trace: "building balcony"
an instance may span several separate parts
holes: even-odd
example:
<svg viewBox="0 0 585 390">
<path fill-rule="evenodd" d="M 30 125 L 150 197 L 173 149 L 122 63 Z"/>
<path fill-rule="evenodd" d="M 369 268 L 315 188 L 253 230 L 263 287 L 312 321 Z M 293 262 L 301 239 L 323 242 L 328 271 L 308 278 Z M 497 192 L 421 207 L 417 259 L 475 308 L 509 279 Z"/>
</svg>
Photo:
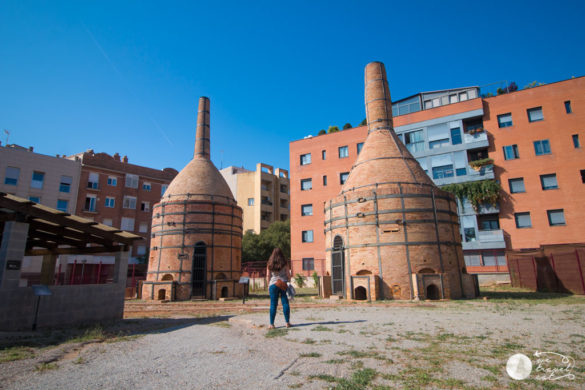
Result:
<svg viewBox="0 0 585 390">
<path fill-rule="evenodd" d="M 502 249 L 506 247 L 502 230 L 490 230 L 488 231 L 476 231 L 476 236 L 472 238 L 467 238 L 467 241 L 462 243 L 463 250 L 470 250 L 493 249 Z"/>
<path fill-rule="evenodd" d="M 488 147 L 489 143 L 486 130 L 481 132 L 471 133 L 463 133 L 463 140 L 466 145 L 475 148 L 484 147 Z"/>
</svg>

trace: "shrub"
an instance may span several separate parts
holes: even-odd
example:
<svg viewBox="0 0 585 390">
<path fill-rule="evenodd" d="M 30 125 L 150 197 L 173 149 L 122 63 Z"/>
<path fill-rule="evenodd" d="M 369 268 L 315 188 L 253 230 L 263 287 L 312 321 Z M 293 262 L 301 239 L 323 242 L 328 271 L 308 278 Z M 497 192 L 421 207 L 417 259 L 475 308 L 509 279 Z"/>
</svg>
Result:
<svg viewBox="0 0 585 390">
<path fill-rule="evenodd" d="M 299 288 L 303 288 L 305 283 L 304 275 L 303 277 L 301 274 L 297 274 L 294 278 L 294 279 L 296 283 Z"/>
</svg>

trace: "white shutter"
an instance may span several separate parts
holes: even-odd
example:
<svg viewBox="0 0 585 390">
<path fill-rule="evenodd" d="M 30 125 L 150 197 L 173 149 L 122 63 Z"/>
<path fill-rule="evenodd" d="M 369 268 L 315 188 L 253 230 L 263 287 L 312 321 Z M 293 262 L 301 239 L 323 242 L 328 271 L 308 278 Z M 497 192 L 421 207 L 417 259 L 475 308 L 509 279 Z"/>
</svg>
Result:
<svg viewBox="0 0 585 390">
<path fill-rule="evenodd" d="M 453 153 L 454 165 L 455 168 L 466 168 L 467 163 L 466 160 L 466 152 L 464 151 L 459 151 L 461 152 L 457 152 Z"/>
<path fill-rule="evenodd" d="M 431 165 L 432 167 L 436 167 L 448 165 L 452 165 L 453 164 L 452 160 L 452 156 L 449 152 L 449 154 L 445 154 L 434 156 L 431 157 Z"/>
<path fill-rule="evenodd" d="M 435 125 L 427 127 L 427 132 L 428 140 L 430 141 L 434 141 L 436 140 L 450 138 L 450 131 L 449 126 L 446 122 L 441 124 Z"/>
</svg>

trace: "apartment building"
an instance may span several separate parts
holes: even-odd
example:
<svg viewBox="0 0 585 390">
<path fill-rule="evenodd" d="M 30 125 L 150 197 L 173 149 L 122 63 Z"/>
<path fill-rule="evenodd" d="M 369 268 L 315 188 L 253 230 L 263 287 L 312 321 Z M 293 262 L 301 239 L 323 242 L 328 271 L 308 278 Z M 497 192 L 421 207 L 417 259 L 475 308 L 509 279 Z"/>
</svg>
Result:
<svg viewBox="0 0 585 390">
<path fill-rule="evenodd" d="M 80 162 L 68 160 L 62 156 L 51 156 L 35 153 L 33 147 L 26 148 L 16 145 L 0 146 L 0 171 L 4 177 L 0 182 L 0 191 L 18 196 L 74 215 L 77 205 L 77 193 L 79 185 L 81 166 Z"/>
<path fill-rule="evenodd" d="M 228 184 L 238 204 L 243 210 L 243 232 L 252 231 L 258 234 L 269 226 L 273 221 L 286 221 L 290 215 L 290 198 L 289 191 L 290 185 L 288 171 L 280 168 L 275 169 L 271 166 L 263 163 L 258 163 L 254 171 L 232 166 L 219 170 Z"/>
<path fill-rule="evenodd" d="M 585 186 L 585 160 L 582 147 L 585 98 L 585 78 L 580 77 L 551 84 L 481 99 L 479 88 L 475 87 L 420 93 L 393 103 L 394 124 L 396 133 L 431 178 L 439 186 L 494 180 L 503 186 L 498 205 L 482 204 L 475 210 L 468 200 L 458 203 L 458 208 L 465 260 L 468 272 L 499 279 L 507 276 L 505 249 L 530 249 L 545 244 L 574 243 L 583 242 Z M 323 203 L 338 194 L 367 136 L 367 127 L 359 127 L 331 134 L 290 142 L 291 200 L 291 255 L 295 273 L 328 272 L 323 267 L 325 256 Z"/>
<path fill-rule="evenodd" d="M 541 245 L 556 244 L 583 243 L 585 226 L 585 153 L 583 146 L 585 135 L 585 77 L 579 77 L 485 99 L 486 112 L 484 123 L 494 137 L 489 154 L 494 160 L 496 178 L 500 181 L 504 194 L 499 215 L 501 228 L 506 232 L 509 249 L 519 250 L 537 248 Z"/>
<path fill-rule="evenodd" d="M 159 170 L 129 163 L 126 155 L 122 158 L 117 153 L 112 156 L 106 153 L 96 153 L 92 150 L 67 157 L 71 160 L 81 164 L 80 183 L 78 194 L 77 206 L 75 213 L 80 216 L 142 236 L 144 240 L 135 242 L 130 255 L 131 259 L 146 258 L 149 246 L 152 215 L 152 206 L 160 201 L 169 184 L 178 173 L 175 169 L 169 168 Z"/>
</svg>

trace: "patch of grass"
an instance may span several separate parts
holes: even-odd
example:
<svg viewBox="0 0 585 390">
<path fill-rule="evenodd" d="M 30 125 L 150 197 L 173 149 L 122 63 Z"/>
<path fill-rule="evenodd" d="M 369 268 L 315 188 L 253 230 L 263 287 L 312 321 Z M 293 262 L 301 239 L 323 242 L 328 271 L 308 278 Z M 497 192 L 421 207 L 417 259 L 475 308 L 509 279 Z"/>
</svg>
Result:
<svg viewBox="0 0 585 390">
<path fill-rule="evenodd" d="M 333 329 L 326 327 L 322 325 L 319 325 L 311 329 L 313 331 L 333 331 Z"/>
<path fill-rule="evenodd" d="M 360 360 L 358 360 L 351 363 L 351 368 L 355 369 L 359 369 L 363 368 L 364 365 L 362 361 Z"/>
<path fill-rule="evenodd" d="M 40 372 L 44 372 L 49 370 L 53 370 L 58 368 L 58 366 L 56 363 L 52 362 L 43 362 L 36 367 L 36 371 Z"/>
<path fill-rule="evenodd" d="M 339 379 L 330 375 L 324 374 L 320 374 L 316 375 L 310 375 L 308 378 L 309 380 L 316 379 L 324 381 L 329 383 L 333 383 L 338 381 Z"/>
<path fill-rule="evenodd" d="M 303 341 L 301 342 L 304 344 L 315 344 L 316 342 L 316 341 L 310 338 L 307 338 Z"/>
<path fill-rule="evenodd" d="M 297 384 L 292 384 L 288 385 L 289 388 L 294 389 L 300 388 L 304 385 L 301 383 L 295 383 Z"/>
<path fill-rule="evenodd" d="M 289 375 L 294 376 L 299 376 L 300 374 L 300 372 L 298 371 L 291 371 L 289 374 Z"/>
<path fill-rule="evenodd" d="M 507 286 L 484 286 L 480 288 L 481 291 L 481 295 L 488 298 L 490 302 L 515 304 L 520 303 L 531 305 L 542 304 L 558 305 L 563 304 L 585 304 L 585 297 L 568 294 L 544 292 L 536 292 L 526 289 Z"/>
<path fill-rule="evenodd" d="M 349 356 L 353 358 L 373 358 L 379 356 L 379 353 L 376 351 L 365 351 L 350 350 L 346 351 L 342 351 L 336 353 L 339 355 L 344 356 Z"/>
<path fill-rule="evenodd" d="M 487 375 L 481 378 L 481 379 L 488 382 L 494 383 L 498 382 L 498 379 L 495 377 L 491 375 Z"/>
<path fill-rule="evenodd" d="M 266 332 L 265 337 L 268 338 L 282 337 L 287 335 L 288 332 L 287 329 L 283 328 L 278 328 L 274 329 L 270 329 Z"/>
<path fill-rule="evenodd" d="M 329 364 L 342 364 L 346 362 L 346 360 L 342 359 L 331 359 L 329 360 L 324 362 L 324 363 Z"/>
<path fill-rule="evenodd" d="M 73 361 L 74 364 L 83 364 L 85 363 L 85 359 L 83 357 L 79 356 L 76 360 Z"/>
<path fill-rule="evenodd" d="M 68 342 L 71 343 L 79 343 L 93 341 L 101 341 L 105 340 L 107 336 L 102 327 L 96 326 L 97 327 L 90 328 L 86 330 L 80 335 L 69 339 Z"/>
<path fill-rule="evenodd" d="M 492 349 L 492 354 L 495 356 L 501 356 L 510 354 L 511 352 L 523 350 L 521 349 L 525 348 L 521 345 L 515 343 L 507 342 L 506 343 L 499 345 Z"/>
<path fill-rule="evenodd" d="M 1 350 L 0 351 L 0 363 L 4 363 L 7 362 L 27 359 L 35 356 L 33 348 L 18 346 L 17 347 L 13 347 Z"/>
<path fill-rule="evenodd" d="M 399 340 L 391 336 L 388 336 L 386 339 L 387 342 L 396 342 Z"/>
<path fill-rule="evenodd" d="M 355 384 L 363 386 L 362 388 L 363 388 L 369 384 L 378 374 L 376 370 L 370 368 L 366 368 L 357 371 L 352 374 L 352 378 L 351 379 Z"/>
<path fill-rule="evenodd" d="M 314 358 L 321 357 L 321 354 L 316 352 L 310 352 L 312 353 L 308 353 L 300 354 L 299 357 L 309 357 Z"/>
<path fill-rule="evenodd" d="M 348 333 L 349 331 L 344 329 L 340 329 L 336 331 L 338 332 L 336 333 L 340 333 L 340 334 L 344 333 Z"/>
<path fill-rule="evenodd" d="M 222 321 L 220 322 L 212 323 L 211 325 L 219 327 L 227 328 L 231 328 L 232 325 L 226 321 Z"/>
<path fill-rule="evenodd" d="M 494 375 L 498 376 L 502 374 L 502 370 L 501 367 L 493 365 L 483 365 L 479 367 L 488 371 Z"/>
</svg>

